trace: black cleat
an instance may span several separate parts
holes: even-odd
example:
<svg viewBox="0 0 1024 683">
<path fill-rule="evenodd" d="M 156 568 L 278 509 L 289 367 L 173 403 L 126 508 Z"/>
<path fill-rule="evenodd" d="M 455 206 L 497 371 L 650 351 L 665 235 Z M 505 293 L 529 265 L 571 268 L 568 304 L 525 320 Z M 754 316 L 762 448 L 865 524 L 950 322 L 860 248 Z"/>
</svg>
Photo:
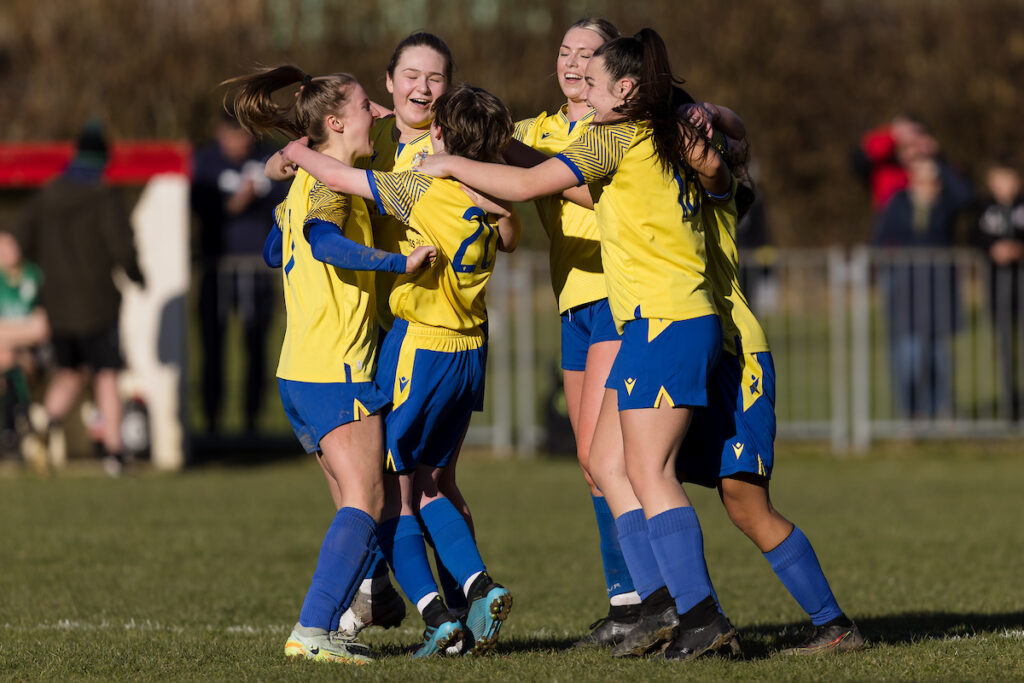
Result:
<svg viewBox="0 0 1024 683">
<path fill-rule="evenodd" d="M 589 626 L 591 632 L 573 644 L 575 648 L 601 647 L 618 645 L 629 631 L 636 626 L 641 617 L 641 607 L 639 603 L 625 605 L 610 605 L 608 615 L 598 620 Z"/>
<path fill-rule="evenodd" d="M 780 651 L 781 655 L 812 655 L 859 650 L 865 648 L 865 642 L 855 623 L 844 617 L 842 617 L 826 624 L 816 626 L 814 632 L 808 640 L 799 646 Z"/>
<path fill-rule="evenodd" d="M 675 636 L 665 649 L 663 654 L 666 659 L 681 661 L 690 661 L 708 653 L 713 653 L 724 647 L 729 647 L 731 655 L 740 655 L 741 651 L 736 630 L 724 615 L 717 612 L 711 622 L 704 625 L 686 629 L 679 629 Z"/>
<path fill-rule="evenodd" d="M 662 587 L 647 597 L 640 605 L 640 616 L 636 623 L 611 650 L 611 657 L 641 656 L 672 639 L 679 624 L 679 619 L 674 601 L 666 587 Z"/>
</svg>

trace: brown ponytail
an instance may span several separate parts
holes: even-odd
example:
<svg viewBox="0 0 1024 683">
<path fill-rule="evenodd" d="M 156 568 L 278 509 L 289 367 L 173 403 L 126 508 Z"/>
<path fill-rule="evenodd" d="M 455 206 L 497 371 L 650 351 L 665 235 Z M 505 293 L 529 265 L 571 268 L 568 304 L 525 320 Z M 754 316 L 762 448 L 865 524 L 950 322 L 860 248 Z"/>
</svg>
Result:
<svg viewBox="0 0 1024 683">
<path fill-rule="evenodd" d="M 693 102 L 692 98 L 678 86 L 685 81 L 672 74 L 665 45 L 658 32 L 646 27 L 631 37 L 620 37 L 605 43 L 593 54 L 604 58 L 606 69 L 614 82 L 626 77 L 634 81 L 633 89 L 626 95 L 624 103 L 614 109 L 631 121 L 646 121 L 650 125 L 655 152 L 664 170 L 669 171 L 681 160 L 688 159 L 704 136 L 688 121 L 679 117 L 678 109 L 681 105 Z"/>
<path fill-rule="evenodd" d="M 254 73 L 225 80 L 220 84 L 230 87 L 224 99 L 225 110 L 234 115 L 242 127 L 256 136 L 271 130 L 278 130 L 292 137 L 309 136 L 310 146 L 316 148 L 328 140 L 324 120 L 327 115 L 339 111 L 346 102 L 352 85 L 358 81 L 352 76 L 342 72 L 314 78 L 294 65 L 283 65 L 278 67 L 261 69 Z M 277 104 L 272 97 L 273 92 L 297 83 L 301 84 L 295 99 L 286 105 Z"/>
</svg>

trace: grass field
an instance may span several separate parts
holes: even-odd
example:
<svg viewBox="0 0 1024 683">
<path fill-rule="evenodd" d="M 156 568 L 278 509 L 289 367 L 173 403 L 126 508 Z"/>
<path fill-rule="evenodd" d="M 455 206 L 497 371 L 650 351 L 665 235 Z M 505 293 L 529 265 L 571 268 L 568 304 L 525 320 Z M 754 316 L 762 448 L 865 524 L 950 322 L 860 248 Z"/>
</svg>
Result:
<svg viewBox="0 0 1024 683">
<path fill-rule="evenodd" d="M 771 656 L 800 639 L 805 618 L 753 545 L 732 528 L 711 491 L 691 491 L 702 521 L 710 571 L 725 610 L 742 634 L 746 660 L 709 658 L 682 665 L 656 660 L 611 660 L 606 651 L 574 651 L 569 647 L 604 610 L 603 582 L 590 503 L 574 464 L 565 460 L 496 460 L 470 453 L 459 473 L 474 512 L 482 552 L 492 574 L 512 589 L 516 603 L 495 654 L 487 658 L 412 662 L 400 648 L 417 640 L 421 622 L 411 616 L 399 630 L 367 632 L 366 638 L 384 657 L 369 668 L 285 663 L 283 642 L 297 615 L 331 511 L 318 468 L 305 458 L 256 467 L 211 467 L 174 476 L 149 474 L 113 481 L 86 470 L 48 481 L 11 472 L 0 476 L 0 680 L 341 680 L 711 680 L 1022 679 L 1024 668 L 1024 455 L 1016 445 L 893 447 L 863 459 L 826 457 L 809 447 L 789 448 L 779 461 L 773 499 L 782 512 L 796 521 L 812 540 L 841 605 L 857 620 L 871 647 L 863 652 L 822 659 L 793 659 Z"/>
</svg>

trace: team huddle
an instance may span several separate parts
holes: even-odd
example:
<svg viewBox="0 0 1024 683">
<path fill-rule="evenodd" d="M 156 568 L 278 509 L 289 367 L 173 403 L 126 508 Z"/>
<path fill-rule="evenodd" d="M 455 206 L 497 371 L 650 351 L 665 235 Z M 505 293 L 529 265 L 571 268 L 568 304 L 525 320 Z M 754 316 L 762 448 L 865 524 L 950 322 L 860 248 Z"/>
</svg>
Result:
<svg viewBox="0 0 1024 683">
<path fill-rule="evenodd" d="M 430 33 L 414 33 L 399 43 L 385 71 L 394 111 L 384 111 L 348 73 L 314 77 L 291 65 L 232 79 L 227 103 L 241 124 L 256 134 L 275 129 L 297 138 L 267 162 L 267 175 L 293 181 L 266 240 L 264 259 L 282 271 L 287 323 L 277 374 L 283 407 L 304 449 L 317 455 L 336 507 L 299 618 L 285 645 L 286 657 L 353 663 L 374 661 L 358 634 L 368 626 L 396 627 L 405 618 L 405 603 L 390 582 L 390 572 L 426 626 L 411 656 L 482 655 L 493 649 L 514 602 L 510 591 L 490 577 L 475 540 L 472 516 L 457 483 L 455 466 L 473 411 L 482 409 L 488 337 L 485 290 L 499 252 L 515 250 L 522 228 L 511 202 L 534 201 L 550 241 L 551 274 L 561 318 L 561 367 L 578 458 L 592 495 L 608 592 L 609 611 L 576 646 L 611 646 L 612 657 L 639 656 L 658 651 L 667 659 L 688 660 L 710 652 L 741 653 L 739 636 L 717 602 L 704 558 L 701 528 L 681 482 L 717 487 L 730 518 L 755 544 L 815 626 L 807 642 L 785 653 L 808 654 L 861 648 L 864 639 L 836 602 L 808 539 L 769 500 L 775 431 L 773 362 L 767 341 L 739 286 L 735 228 L 750 193 L 739 181 L 747 137 L 742 120 L 728 108 L 694 102 L 673 78 L 662 39 L 650 28 L 625 38 L 605 19 L 582 19 L 569 28 L 558 51 L 556 76 L 567 101 L 558 110 L 514 123 L 505 104 L 481 88 L 451 84 L 452 56 L 443 41 Z M 277 104 L 272 93 L 299 85 L 293 102 Z M 436 580 L 427 556 L 428 543 L 435 553 Z"/>
</svg>

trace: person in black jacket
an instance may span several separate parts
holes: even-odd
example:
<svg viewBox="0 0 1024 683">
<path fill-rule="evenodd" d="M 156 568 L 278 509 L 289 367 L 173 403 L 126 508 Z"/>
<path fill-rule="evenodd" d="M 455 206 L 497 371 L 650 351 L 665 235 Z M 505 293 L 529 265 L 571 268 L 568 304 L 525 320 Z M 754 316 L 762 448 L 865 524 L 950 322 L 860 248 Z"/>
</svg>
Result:
<svg viewBox="0 0 1024 683">
<path fill-rule="evenodd" d="M 88 370 L 93 373 L 93 392 L 100 419 L 101 444 L 105 452 L 104 465 L 111 475 L 119 474 L 125 462 L 121 439 L 122 405 L 117 386 L 117 373 L 123 366 L 119 335 L 120 294 L 111 276 L 117 266 L 134 282 L 144 286 L 144 279 L 138 263 L 131 224 L 118 190 L 104 183 L 102 176 L 108 160 L 108 143 L 98 122 L 86 124 L 77 142 L 76 153 L 66 170 L 31 199 L 14 233 L 26 257 L 38 263 L 44 275 L 40 302 L 49 319 L 57 370 L 46 390 L 44 404 L 52 426 L 60 423 L 68 414 L 85 382 Z"/>
<path fill-rule="evenodd" d="M 989 195 L 983 203 L 972 234 L 972 241 L 984 254 L 989 263 L 989 304 L 996 335 L 998 356 L 1001 368 L 1000 377 L 999 414 L 1006 419 L 1018 420 L 1021 416 L 1021 386 L 1024 382 L 1024 359 L 1018 347 L 1021 341 L 1022 304 L 1021 287 L 1024 282 L 1024 197 L 1020 172 L 1004 159 L 993 163 L 987 171 L 986 182 Z"/>
</svg>

